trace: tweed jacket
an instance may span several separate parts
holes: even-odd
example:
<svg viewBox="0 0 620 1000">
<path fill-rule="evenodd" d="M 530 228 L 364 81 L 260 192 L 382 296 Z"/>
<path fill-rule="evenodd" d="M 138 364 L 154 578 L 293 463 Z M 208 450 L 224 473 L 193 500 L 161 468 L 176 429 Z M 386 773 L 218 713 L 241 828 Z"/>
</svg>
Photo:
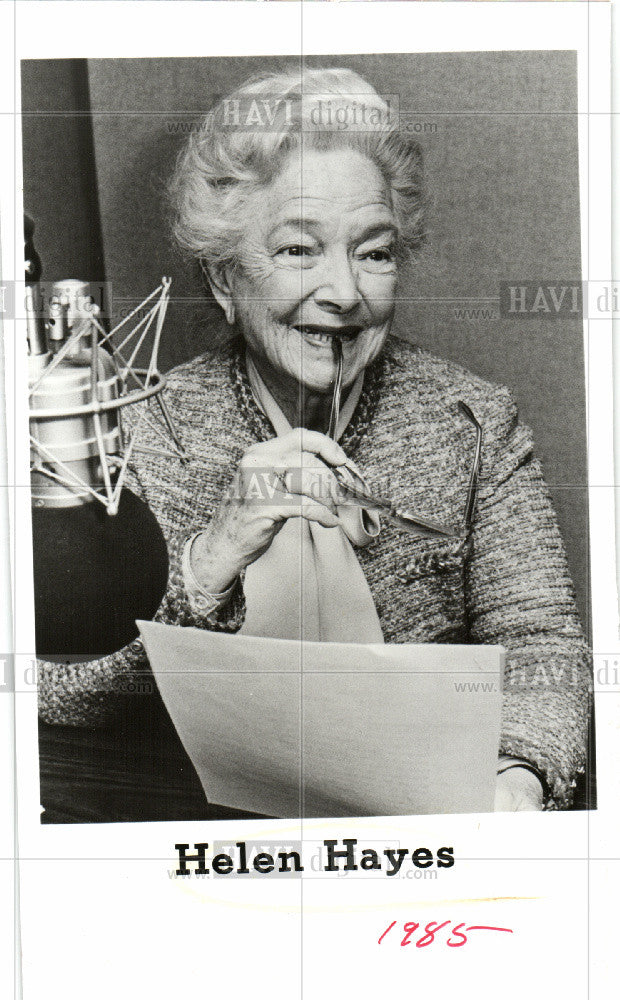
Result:
<svg viewBox="0 0 620 1000">
<path fill-rule="evenodd" d="M 501 752 L 529 759 L 545 777 L 549 791 L 546 808 L 568 807 L 577 777 L 584 767 L 591 684 L 591 657 L 577 615 L 564 549 L 528 429 L 520 424 L 509 392 L 404 342 L 391 338 L 381 356 L 366 370 L 362 395 L 340 444 L 363 472 L 372 491 L 391 496 L 398 505 L 452 526 L 462 525 L 476 434 L 457 406 L 460 399 L 469 405 L 483 428 L 482 466 L 473 528 L 456 539 L 413 537 L 385 523 L 376 543 L 356 551 L 375 603 L 386 642 L 502 644 L 507 651 L 503 699 Z M 252 397 L 241 349 L 238 345 L 214 354 L 204 354 L 168 374 L 167 402 L 190 459 L 184 464 L 151 454 L 136 453 L 129 483 L 150 505 L 168 540 L 171 580 L 156 619 L 167 623 L 235 632 L 242 626 L 244 611 L 242 581 L 238 582 L 229 601 L 213 616 L 205 619 L 188 598 L 181 573 L 181 551 L 188 536 L 208 523 L 244 452 L 254 443 L 273 437 L 274 431 Z M 40 715 L 45 721 L 79 725 L 100 725 L 113 711 L 122 678 L 132 678 L 149 667 L 140 639 L 119 652 L 90 663 L 68 666 L 39 662 Z M 145 444 L 157 446 L 155 434 L 147 429 Z"/>
</svg>

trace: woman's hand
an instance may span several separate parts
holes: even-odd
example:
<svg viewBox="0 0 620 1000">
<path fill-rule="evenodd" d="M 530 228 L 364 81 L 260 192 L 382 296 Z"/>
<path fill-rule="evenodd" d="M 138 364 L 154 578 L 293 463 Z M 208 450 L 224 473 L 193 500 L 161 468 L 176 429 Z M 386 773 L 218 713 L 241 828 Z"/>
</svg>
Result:
<svg viewBox="0 0 620 1000">
<path fill-rule="evenodd" d="M 523 811 L 541 811 L 543 806 L 543 788 L 535 774 L 523 767 L 515 766 L 509 768 L 497 776 L 494 810 L 500 812 Z"/>
<path fill-rule="evenodd" d="M 243 456 L 232 483 L 207 528 L 194 541 L 191 552 L 191 567 L 197 581 L 204 590 L 213 594 L 223 592 L 242 571 L 268 549 L 274 537 L 288 519 L 299 516 L 327 527 L 336 527 L 339 523 L 335 512 L 338 486 L 329 466 L 340 466 L 346 463 L 346 455 L 337 443 L 321 433 L 298 428 L 284 435 L 253 446 Z"/>
</svg>

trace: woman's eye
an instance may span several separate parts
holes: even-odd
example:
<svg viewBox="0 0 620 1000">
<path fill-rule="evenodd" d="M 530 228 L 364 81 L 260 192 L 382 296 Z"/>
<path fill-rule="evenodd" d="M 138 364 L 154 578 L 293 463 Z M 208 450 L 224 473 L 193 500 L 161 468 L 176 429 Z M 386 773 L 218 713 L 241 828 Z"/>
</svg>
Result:
<svg viewBox="0 0 620 1000">
<path fill-rule="evenodd" d="M 311 247 L 299 244 L 291 245 L 281 248 L 278 252 L 279 254 L 291 257 L 301 257 L 310 255 L 313 252 Z"/>
<path fill-rule="evenodd" d="M 391 262 L 393 259 L 392 251 L 388 248 L 379 248 L 368 252 L 364 255 L 365 259 L 369 259 L 376 262 Z"/>
<path fill-rule="evenodd" d="M 373 247 L 372 250 L 359 250 L 357 256 L 361 267 L 366 271 L 376 274 L 392 274 L 396 269 L 396 259 L 393 251 L 391 247 Z"/>
<path fill-rule="evenodd" d="M 291 244 L 281 248 L 276 252 L 276 256 L 282 263 L 294 266 L 308 267 L 312 265 L 316 251 L 314 247 L 310 245 L 300 244 Z"/>
</svg>

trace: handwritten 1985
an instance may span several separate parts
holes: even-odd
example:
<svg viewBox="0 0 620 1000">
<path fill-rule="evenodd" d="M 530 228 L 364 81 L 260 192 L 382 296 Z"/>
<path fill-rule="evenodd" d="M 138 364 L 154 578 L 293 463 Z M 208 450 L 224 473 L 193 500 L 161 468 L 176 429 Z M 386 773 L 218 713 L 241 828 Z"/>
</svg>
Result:
<svg viewBox="0 0 620 1000">
<path fill-rule="evenodd" d="M 402 925 L 404 935 L 400 941 L 400 946 L 404 947 L 414 943 L 413 936 L 421 929 L 421 935 L 415 942 L 415 948 L 421 948 L 426 947 L 434 943 L 439 932 L 450 925 L 452 921 L 446 920 L 441 923 L 432 920 L 422 928 L 419 922 L 413 921 L 407 922 Z M 483 925 L 472 925 L 466 926 L 464 921 L 455 925 L 448 931 L 444 942 L 448 947 L 455 948 L 462 947 L 469 942 L 469 934 L 474 931 L 495 931 L 513 934 L 513 930 L 509 928 Z M 395 919 L 383 932 L 377 941 L 380 946 L 397 923 Z M 398 939 L 399 930 L 393 938 Z"/>
</svg>

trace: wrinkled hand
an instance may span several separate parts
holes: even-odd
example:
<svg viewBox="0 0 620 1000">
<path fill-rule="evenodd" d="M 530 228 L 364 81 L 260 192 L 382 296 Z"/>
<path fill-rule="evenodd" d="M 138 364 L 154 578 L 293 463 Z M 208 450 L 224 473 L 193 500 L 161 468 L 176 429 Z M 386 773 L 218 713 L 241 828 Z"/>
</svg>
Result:
<svg viewBox="0 0 620 1000">
<path fill-rule="evenodd" d="M 338 485 L 329 468 L 346 464 L 346 455 L 337 443 L 319 432 L 297 428 L 284 435 L 252 446 L 243 457 L 229 489 L 217 509 L 208 527 L 195 539 L 191 553 L 192 571 L 203 589 L 211 593 L 222 593 L 238 575 L 268 549 L 275 536 L 289 518 L 301 517 L 329 528 L 338 526 L 335 502 L 338 496 Z"/>
<path fill-rule="evenodd" d="M 543 788 L 538 778 L 530 771 L 522 767 L 515 766 L 506 770 L 497 777 L 494 810 L 500 812 L 523 811 L 541 811 L 543 806 Z"/>
</svg>

